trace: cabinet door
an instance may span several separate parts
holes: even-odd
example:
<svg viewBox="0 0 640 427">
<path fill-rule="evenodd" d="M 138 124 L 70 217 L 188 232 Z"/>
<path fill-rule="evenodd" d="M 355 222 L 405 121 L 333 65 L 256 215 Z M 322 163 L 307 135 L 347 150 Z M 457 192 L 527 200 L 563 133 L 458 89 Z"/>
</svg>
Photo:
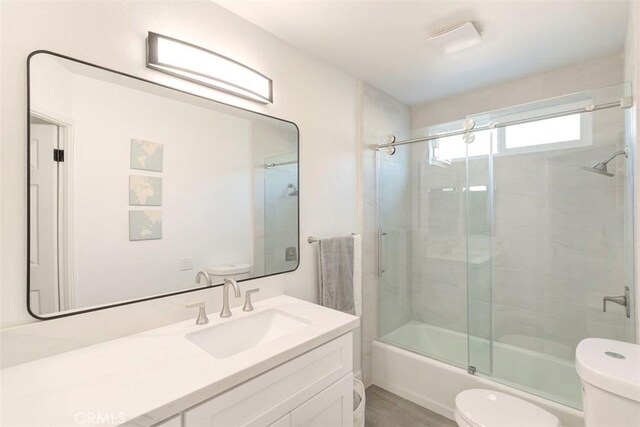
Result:
<svg viewBox="0 0 640 427">
<path fill-rule="evenodd" d="M 277 421 L 312 398 L 338 382 L 352 371 L 352 337 L 349 333 L 312 350 L 205 402 L 186 411 L 184 415 L 184 427 L 205 427 L 232 426 L 263 427 Z"/>
<path fill-rule="evenodd" d="M 291 412 L 291 427 L 325 427 L 329 426 L 334 427 L 353 427 L 353 375 L 349 374 L 340 380 L 315 396 Z"/>
</svg>

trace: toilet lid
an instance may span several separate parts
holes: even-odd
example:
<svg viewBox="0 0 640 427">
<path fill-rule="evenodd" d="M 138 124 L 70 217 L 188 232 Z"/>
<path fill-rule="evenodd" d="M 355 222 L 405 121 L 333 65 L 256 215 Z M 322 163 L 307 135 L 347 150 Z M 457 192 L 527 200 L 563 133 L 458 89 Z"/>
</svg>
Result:
<svg viewBox="0 0 640 427">
<path fill-rule="evenodd" d="M 504 393 L 483 389 L 469 389 L 458 394 L 455 401 L 457 413 L 472 426 L 481 427 L 557 427 L 561 426 L 558 418 L 546 411 L 526 401 Z"/>
</svg>

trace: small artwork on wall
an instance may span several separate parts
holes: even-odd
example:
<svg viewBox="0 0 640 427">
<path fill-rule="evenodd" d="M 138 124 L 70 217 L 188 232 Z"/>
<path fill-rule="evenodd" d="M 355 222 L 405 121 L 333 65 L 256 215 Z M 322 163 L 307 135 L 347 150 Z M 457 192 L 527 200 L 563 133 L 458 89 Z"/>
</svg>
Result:
<svg viewBox="0 0 640 427">
<path fill-rule="evenodd" d="M 137 139 L 131 139 L 131 151 L 130 168 L 135 169 L 161 172 L 163 169 L 163 144 Z"/>
<path fill-rule="evenodd" d="M 162 206 L 162 178 L 156 177 L 134 175 L 130 175 L 129 184 L 129 204 L 135 206 Z"/>
<path fill-rule="evenodd" d="M 159 210 L 137 210 L 135 211 L 129 211 L 129 240 L 132 241 L 162 239 L 162 212 Z"/>
</svg>

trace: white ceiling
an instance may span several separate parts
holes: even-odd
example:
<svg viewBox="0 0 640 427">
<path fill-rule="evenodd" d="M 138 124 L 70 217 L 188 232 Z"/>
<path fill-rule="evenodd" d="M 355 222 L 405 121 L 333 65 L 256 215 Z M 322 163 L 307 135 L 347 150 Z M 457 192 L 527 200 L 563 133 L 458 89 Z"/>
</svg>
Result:
<svg viewBox="0 0 640 427">
<path fill-rule="evenodd" d="M 352 0 L 348 1 L 310 0 L 287 1 L 215 0 L 219 4 L 272 33 L 292 45 L 332 64 L 354 76 L 367 82 L 409 104 L 414 104 L 580 62 L 623 51 L 629 8 L 629 2 L 621 0 L 592 1 L 588 0 L 491 1 L 487 0 L 466 1 L 446 0 L 398 1 Z M 481 33 L 484 42 L 474 48 L 445 56 L 427 42 L 428 36 L 466 21 L 472 21 Z"/>
</svg>

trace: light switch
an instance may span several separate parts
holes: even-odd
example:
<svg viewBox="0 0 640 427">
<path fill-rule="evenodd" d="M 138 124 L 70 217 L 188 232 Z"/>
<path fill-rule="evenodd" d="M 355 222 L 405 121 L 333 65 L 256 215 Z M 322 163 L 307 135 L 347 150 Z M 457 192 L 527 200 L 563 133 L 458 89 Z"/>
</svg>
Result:
<svg viewBox="0 0 640 427">
<path fill-rule="evenodd" d="M 191 257 L 180 258 L 180 267 L 181 271 L 184 271 L 193 269 L 193 258 Z"/>
</svg>

